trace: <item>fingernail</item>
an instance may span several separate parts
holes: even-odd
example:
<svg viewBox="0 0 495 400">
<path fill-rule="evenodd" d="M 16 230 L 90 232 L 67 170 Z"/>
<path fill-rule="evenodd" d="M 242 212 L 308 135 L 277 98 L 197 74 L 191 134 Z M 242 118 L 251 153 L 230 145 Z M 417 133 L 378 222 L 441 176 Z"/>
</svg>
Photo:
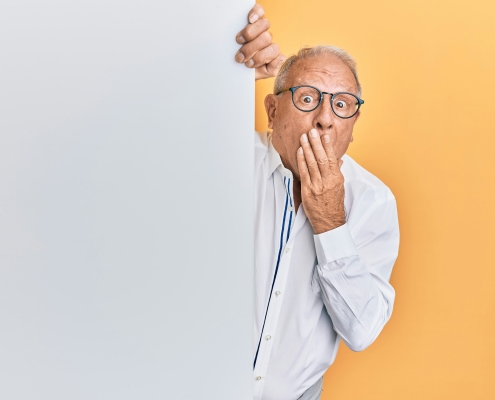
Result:
<svg viewBox="0 0 495 400">
<path fill-rule="evenodd" d="M 318 134 L 317 130 L 313 129 L 310 131 L 310 135 L 314 138 L 315 138 L 319 135 Z"/>
<path fill-rule="evenodd" d="M 235 59 L 238 63 L 243 62 L 245 58 L 243 54 L 240 51 L 236 54 Z"/>
<path fill-rule="evenodd" d="M 302 147 L 299 147 L 298 152 L 298 153 L 302 154 L 303 152 L 303 151 Z"/>
<path fill-rule="evenodd" d="M 324 134 L 323 139 L 325 143 L 329 143 L 330 142 L 330 138 L 329 135 L 325 135 Z"/>
<path fill-rule="evenodd" d="M 242 35 L 238 35 L 236 39 L 237 43 L 242 44 L 243 44 L 247 41 L 245 39 Z"/>
<path fill-rule="evenodd" d="M 279 63 L 279 66 L 281 66 L 286 60 L 285 56 L 284 58 L 281 59 Z"/>
<path fill-rule="evenodd" d="M 302 137 L 302 141 L 304 142 L 308 142 L 308 138 L 306 134 L 303 134 Z"/>
<path fill-rule="evenodd" d="M 253 14 L 250 18 L 250 23 L 252 23 L 256 22 L 259 18 L 258 14 Z"/>
<path fill-rule="evenodd" d="M 245 63 L 247 67 L 252 67 L 254 65 L 254 61 L 251 59 L 249 60 Z"/>
</svg>

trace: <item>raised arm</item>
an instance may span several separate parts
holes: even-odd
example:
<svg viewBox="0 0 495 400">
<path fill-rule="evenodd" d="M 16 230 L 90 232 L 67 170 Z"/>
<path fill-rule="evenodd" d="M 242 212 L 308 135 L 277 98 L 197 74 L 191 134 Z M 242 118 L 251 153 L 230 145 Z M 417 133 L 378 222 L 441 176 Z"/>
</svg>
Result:
<svg viewBox="0 0 495 400">
<path fill-rule="evenodd" d="M 334 152 L 333 136 L 323 134 L 322 141 L 316 130 L 312 129 L 309 134 L 301 136 L 301 147 L 297 154 L 299 171 L 301 178 L 301 191 L 304 210 L 313 228 L 318 264 L 314 278 L 319 284 L 323 301 L 332 320 L 334 328 L 351 350 L 362 351 L 373 342 L 391 316 L 395 297 L 395 292 L 389 281 L 392 269 L 398 253 L 399 239 L 399 230 L 395 198 L 386 187 L 368 187 L 363 194 L 352 202 L 352 216 L 353 222 L 349 225 L 346 220 L 344 200 L 345 182 L 340 168 L 343 161 L 338 159 Z"/>
<path fill-rule="evenodd" d="M 256 4 L 248 14 L 248 24 L 236 35 L 236 42 L 243 45 L 235 55 L 235 60 L 240 63 L 244 63 L 249 68 L 255 68 L 255 80 L 275 77 L 286 58 L 280 51 L 279 46 L 272 42 L 272 36 L 268 30 L 270 26 L 269 21 L 264 17 L 265 11 L 261 5 Z"/>
</svg>

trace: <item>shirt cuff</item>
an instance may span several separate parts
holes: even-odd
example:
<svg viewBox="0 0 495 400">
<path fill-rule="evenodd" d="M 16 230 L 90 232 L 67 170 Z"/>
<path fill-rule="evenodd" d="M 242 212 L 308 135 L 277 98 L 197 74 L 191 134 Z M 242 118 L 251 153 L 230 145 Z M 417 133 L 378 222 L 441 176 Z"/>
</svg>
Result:
<svg viewBox="0 0 495 400">
<path fill-rule="evenodd" d="M 358 255 L 357 251 L 348 227 L 347 222 L 346 224 L 326 232 L 320 234 L 314 235 L 315 244 L 318 262 L 319 265 L 325 264 L 342 258 L 346 258 Z"/>
</svg>

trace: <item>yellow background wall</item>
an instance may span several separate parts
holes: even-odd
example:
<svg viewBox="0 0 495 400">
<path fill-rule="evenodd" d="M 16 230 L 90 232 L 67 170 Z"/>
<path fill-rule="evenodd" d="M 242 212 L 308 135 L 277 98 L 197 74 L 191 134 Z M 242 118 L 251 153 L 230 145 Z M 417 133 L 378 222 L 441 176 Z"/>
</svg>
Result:
<svg viewBox="0 0 495 400">
<path fill-rule="evenodd" d="M 332 44 L 346 49 L 357 59 L 365 103 L 348 154 L 386 183 L 393 190 L 398 203 L 401 233 L 401 249 L 391 280 L 397 294 L 393 316 L 376 342 L 362 353 L 353 353 L 342 344 L 335 363 L 326 374 L 322 400 L 375 399 L 385 400 L 452 399 L 495 399 L 495 65 L 495 1 L 395 0 L 356 0 L 352 1 L 320 0 L 263 0 L 274 38 L 286 55 L 294 53 L 303 45 Z M 273 79 L 257 83 L 256 125 L 259 131 L 267 128 L 262 98 L 271 91 Z"/>
</svg>

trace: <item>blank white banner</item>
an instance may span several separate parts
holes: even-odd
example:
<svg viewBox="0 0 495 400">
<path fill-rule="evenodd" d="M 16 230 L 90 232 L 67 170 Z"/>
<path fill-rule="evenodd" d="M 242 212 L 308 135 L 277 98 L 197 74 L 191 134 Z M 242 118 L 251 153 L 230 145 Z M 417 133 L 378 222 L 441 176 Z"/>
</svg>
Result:
<svg viewBox="0 0 495 400">
<path fill-rule="evenodd" d="M 0 7 L 0 399 L 30 400 L 185 399 L 243 400 L 252 398 L 252 356 L 253 172 L 254 72 L 234 62 L 236 34 L 246 23 L 252 0 L 181 1 L 177 2 L 150 0 L 2 1 Z"/>
</svg>

